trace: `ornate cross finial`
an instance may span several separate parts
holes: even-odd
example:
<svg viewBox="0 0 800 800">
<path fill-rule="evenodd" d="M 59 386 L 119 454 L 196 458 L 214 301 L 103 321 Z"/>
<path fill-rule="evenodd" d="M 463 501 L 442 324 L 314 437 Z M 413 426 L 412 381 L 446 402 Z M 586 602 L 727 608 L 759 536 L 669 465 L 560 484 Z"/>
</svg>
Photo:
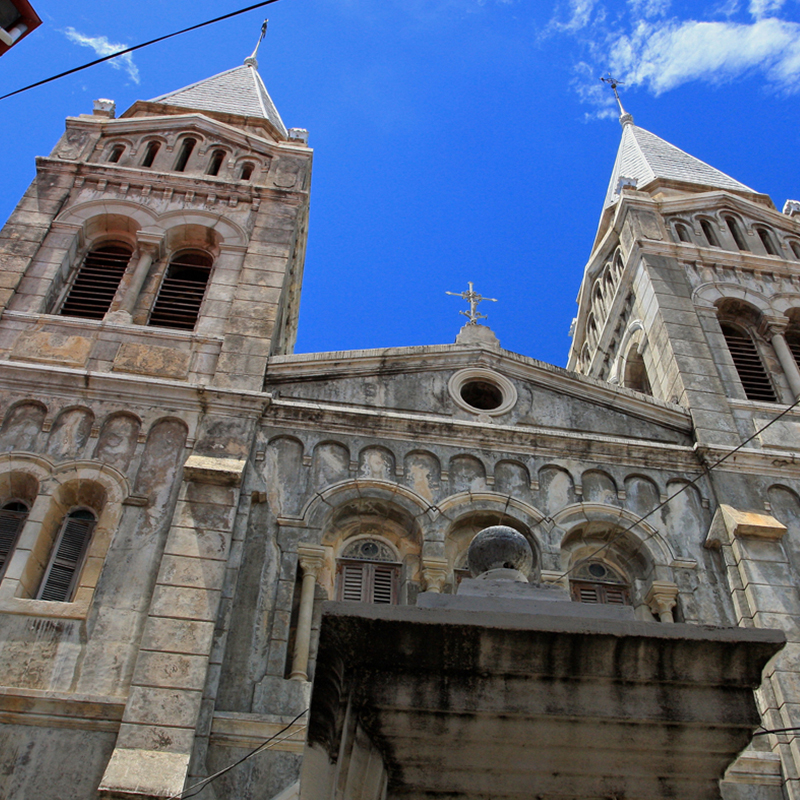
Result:
<svg viewBox="0 0 800 800">
<path fill-rule="evenodd" d="M 620 121 L 623 125 L 628 121 L 633 122 L 633 116 L 626 112 L 623 106 L 617 87 L 624 84 L 622 82 L 612 77 L 609 72 L 607 76 L 599 78 L 601 81 L 609 85 L 614 93 L 615 98 L 618 104 L 620 111 Z"/>
<path fill-rule="evenodd" d="M 460 310 L 460 314 L 468 317 L 468 324 L 472 324 L 477 325 L 479 319 L 486 319 L 487 315 L 482 314 L 477 311 L 478 304 L 484 300 L 494 302 L 498 301 L 493 298 L 484 297 L 474 291 L 473 286 L 473 282 L 468 282 L 469 290 L 461 293 L 456 293 L 447 291 L 446 294 L 459 297 L 466 300 L 470 306 L 470 311 Z"/>
<path fill-rule="evenodd" d="M 268 19 L 265 19 L 262 25 L 259 38 L 252 54 L 244 61 L 245 65 L 252 66 L 258 69 L 258 63 L 256 58 L 259 47 L 264 38 L 267 31 L 268 23 Z"/>
</svg>

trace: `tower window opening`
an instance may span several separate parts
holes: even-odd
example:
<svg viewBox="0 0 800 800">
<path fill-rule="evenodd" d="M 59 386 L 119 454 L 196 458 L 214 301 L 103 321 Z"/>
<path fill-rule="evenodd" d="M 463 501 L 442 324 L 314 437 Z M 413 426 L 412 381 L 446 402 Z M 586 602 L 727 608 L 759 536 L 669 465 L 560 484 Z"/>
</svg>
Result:
<svg viewBox="0 0 800 800">
<path fill-rule="evenodd" d="M 124 151 L 124 145 L 115 145 L 112 149 L 108 158 L 108 163 L 118 163 Z"/>
<path fill-rule="evenodd" d="M 141 163 L 142 167 L 148 168 L 152 166 L 155 158 L 160 148 L 160 143 L 158 142 L 154 141 L 149 143 L 146 149 L 144 157 Z"/>
<path fill-rule="evenodd" d="M 28 506 L 20 501 L 9 501 L 0 508 L 0 576 L 4 573 L 17 542 L 29 512 Z"/>
<path fill-rule="evenodd" d="M 190 251 L 177 254 L 169 265 L 154 304 L 148 324 L 154 326 L 192 330 L 197 321 L 212 267 L 212 259 L 206 252 Z"/>
<path fill-rule="evenodd" d="M 187 164 L 196 144 L 196 139 L 192 138 L 187 138 L 183 141 L 174 169 L 177 172 L 181 172 L 185 171 Z"/>
<path fill-rule="evenodd" d="M 647 373 L 643 357 L 638 351 L 636 347 L 633 346 L 625 363 L 623 379 L 623 385 L 627 388 L 635 390 L 645 394 L 652 395 L 652 388 Z"/>
<path fill-rule="evenodd" d="M 784 336 L 787 344 L 793 356 L 796 363 L 800 366 L 800 328 L 791 325 L 786 331 Z"/>
<path fill-rule="evenodd" d="M 776 256 L 779 255 L 775 244 L 768 230 L 758 227 L 757 232 L 767 254 Z"/>
<path fill-rule="evenodd" d="M 691 243 L 691 238 L 685 225 L 680 224 L 676 224 L 675 229 L 678 236 L 679 241 L 686 243 Z"/>
<path fill-rule="evenodd" d="M 88 252 L 77 272 L 59 313 L 62 315 L 92 319 L 101 319 L 109 309 L 132 255 L 131 249 L 117 243 L 96 248 Z"/>
<path fill-rule="evenodd" d="M 701 220 L 700 225 L 706 240 L 709 245 L 713 247 L 719 247 L 719 241 L 711 223 L 707 220 Z"/>
<path fill-rule="evenodd" d="M 738 222 L 732 217 L 729 216 L 725 218 L 726 224 L 736 244 L 737 248 L 741 251 L 750 251 L 745 241 Z"/>
<path fill-rule="evenodd" d="M 790 245 L 795 258 L 800 259 L 800 243 L 791 240 Z"/>
<path fill-rule="evenodd" d="M 254 170 L 254 165 L 250 163 L 246 163 L 242 165 L 240 173 L 240 180 L 245 181 L 250 180 Z"/>
<path fill-rule="evenodd" d="M 755 343 L 749 334 L 735 326 L 723 321 L 720 325 L 724 337 L 744 390 L 746 398 L 753 401 L 776 402 L 776 395 L 760 356 Z"/>
<path fill-rule="evenodd" d="M 225 153 L 223 150 L 216 150 L 212 155 L 207 172 L 208 175 L 214 176 L 218 175 L 224 159 Z"/>
<path fill-rule="evenodd" d="M 48 565 L 43 577 L 36 599 L 51 601 L 67 602 L 71 599 L 96 522 L 95 514 L 86 509 L 79 509 L 71 512 L 64 518 L 52 549 Z"/>
</svg>

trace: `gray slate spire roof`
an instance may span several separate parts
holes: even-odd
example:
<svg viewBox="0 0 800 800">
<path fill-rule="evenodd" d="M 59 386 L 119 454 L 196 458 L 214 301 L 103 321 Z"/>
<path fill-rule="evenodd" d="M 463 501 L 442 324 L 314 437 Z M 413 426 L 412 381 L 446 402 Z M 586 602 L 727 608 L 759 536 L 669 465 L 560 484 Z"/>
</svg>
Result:
<svg viewBox="0 0 800 800">
<path fill-rule="evenodd" d="M 248 58 L 243 66 L 237 67 L 170 93 L 154 98 L 149 102 L 160 103 L 195 110 L 264 118 L 274 125 L 283 137 L 287 137 L 287 130 L 257 70 L 257 63 L 254 58 Z"/>
<path fill-rule="evenodd" d="M 620 178 L 625 184 L 629 178 L 635 180 L 637 188 L 641 188 L 651 181 L 659 178 L 721 189 L 754 193 L 752 189 L 649 132 L 633 124 L 633 118 L 625 113 L 620 120 L 623 126 L 622 138 L 604 204 L 604 209 L 612 205 L 618 197 Z"/>
</svg>

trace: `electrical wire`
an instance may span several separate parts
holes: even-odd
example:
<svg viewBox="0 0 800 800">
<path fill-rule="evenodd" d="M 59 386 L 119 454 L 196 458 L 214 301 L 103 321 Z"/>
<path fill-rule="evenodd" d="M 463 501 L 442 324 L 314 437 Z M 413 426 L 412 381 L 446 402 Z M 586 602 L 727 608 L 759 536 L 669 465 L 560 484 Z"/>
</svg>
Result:
<svg viewBox="0 0 800 800">
<path fill-rule="evenodd" d="M 1 96 L 0 101 L 91 67 L 118 57 L 169 39 L 237 16 L 268 5 L 279 0 L 261 0 L 263 1 L 249 6 L 163 36 L 130 47 L 100 58 L 21 88 Z"/>
<path fill-rule="evenodd" d="M 697 482 L 734 455 L 746 445 L 795 408 L 800 404 L 800 397 L 770 421 L 719 459 L 694 478 L 688 481 L 674 494 L 654 507 L 651 511 L 637 519 L 594 551 L 578 560 L 567 570 L 554 579 L 558 581 L 566 577 L 582 564 L 595 557 L 632 530 L 635 526 L 644 521 L 668 504 L 673 499 L 687 490 L 691 486 L 696 486 Z"/>
<path fill-rule="evenodd" d="M 295 732 L 294 730 L 285 737 L 281 739 L 276 738 L 291 728 L 301 717 L 307 713 L 309 709 L 307 708 L 300 713 L 289 723 L 282 729 L 244 756 L 235 762 L 196 783 L 177 794 L 168 797 L 167 800 L 188 800 L 198 794 L 213 781 L 230 771 L 247 760 L 269 748 L 268 746 L 272 743 L 277 744 L 291 737 Z"/>
</svg>

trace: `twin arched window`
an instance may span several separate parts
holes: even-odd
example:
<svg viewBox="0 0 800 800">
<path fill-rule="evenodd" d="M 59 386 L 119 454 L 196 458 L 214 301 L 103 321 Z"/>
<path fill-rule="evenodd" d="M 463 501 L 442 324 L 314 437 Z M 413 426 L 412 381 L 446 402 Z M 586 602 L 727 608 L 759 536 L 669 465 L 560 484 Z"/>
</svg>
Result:
<svg viewBox="0 0 800 800">
<path fill-rule="evenodd" d="M 207 286 L 213 261 L 209 255 L 202 251 L 184 251 L 177 254 L 170 263 L 163 279 L 149 319 L 149 325 L 154 326 L 192 330 L 196 323 Z"/>
<path fill-rule="evenodd" d="M 77 271 L 60 310 L 60 315 L 97 319 L 102 319 L 109 309 L 132 255 L 131 247 L 121 243 L 111 243 L 99 246 L 89 251 Z"/>
<path fill-rule="evenodd" d="M 770 402 L 777 402 L 775 392 L 755 343 L 749 332 L 734 324 L 726 321 L 720 321 L 720 327 L 735 367 L 740 378 L 747 400 Z"/>
<path fill-rule="evenodd" d="M 63 520 L 52 547 L 48 564 L 35 599 L 68 602 L 72 597 L 96 522 L 96 518 L 93 512 L 84 508 L 71 511 Z"/>
</svg>

